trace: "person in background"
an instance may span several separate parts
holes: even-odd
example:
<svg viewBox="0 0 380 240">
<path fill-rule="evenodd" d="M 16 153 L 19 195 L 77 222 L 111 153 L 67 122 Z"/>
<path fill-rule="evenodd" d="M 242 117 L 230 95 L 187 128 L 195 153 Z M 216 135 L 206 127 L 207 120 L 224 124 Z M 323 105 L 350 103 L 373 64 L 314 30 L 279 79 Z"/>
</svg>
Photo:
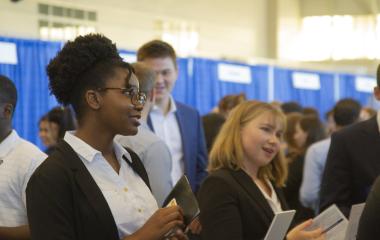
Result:
<svg viewBox="0 0 380 240">
<path fill-rule="evenodd" d="M 380 113 L 367 120 L 354 124 L 334 133 L 331 137 L 331 142 L 326 162 L 325 169 L 322 179 L 320 194 L 320 212 L 335 203 L 345 216 L 348 216 L 352 205 L 355 204 L 365 202 L 372 185 L 375 180 L 380 173 L 380 166 L 379 162 L 380 150 L 380 135 L 379 131 Z M 374 89 L 374 95 L 377 100 L 380 100 L 380 66 L 378 66 L 377 73 L 377 85 Z"/>
<path fill-rule="evenodd" d="M 304 107 L 302 110 L 302 114 L 305 115 L 312 115 L 319 118 L 319 113 L 317 109 L 312 107 Z"/>
<path fill-rule="evenodd" d="M 202 120 L 205 133 L 206 145 L 209 152 L 216 137 L 220 129 L 228 115 L 231 110 L 235 107 L 242 102 L 246 101 L 246 97 L 244 93 L 234 95 L 227 95 L 222 98 L 219 102 L 218 107 L 218 112 L 214 113 L 210 113 L 202 117 Z"/>
<path fill-rule="evenodd" d="M 287 173 L 286 162 L 280 147 L 286 123 L 285 117 L 281 111 L 267 103 L 260 103 L 253 101 L 247 101 L 234 108 L 222 128 L 210 153 L 209 169 L 210 173 L 201 186 L 198 195 L 200 210 L 200 219 L 202 226 L 201 239 L 236 240 L 250 240 L 263 239 L 268 230 L 275 213 L 288 209 L 286 202 L 281 189 L 285 182 Z M 306 228 L 312 224 L 312 220 L 308 220 L 288 232 L 286 240 L 292 240 L 323 239 L 322 230 L 319 228 L 308 232 Z"/>
<path fill-rule="evenodd" d="M 293 137 L 297 146 L 300 150 L 296 155 L 293 155 L 289 162 L 288 167 L 289 173 L 288 177 L 284 191 L 285 196 L 290 208 L 296 210 L 296 214 L 293 220 L 297 223 L 301 222 L 307 219 L 314 217 L 314 212 L 309 208 L 305 208 L 301 203 L 299 199 L 299 193 L 303 177 L 303 173 L 304 165 L 305 154 L 307 150 L 310 145 L 325 138 L 325 129 L 323 125 L 318 116 L 313 114 L 302 116 L 296 124 L 296 130 Z"/>
<path fill-rule="evenodd" d="M 66 131 L 75 130 L 76 126 L 75 120 L 71 111 L 69 107 L 67 107 L 59 106 L 52 109 L 47 113 L 47 117 L 49 122 L 50 134 L 52 143 L 51 144 L 46 150 L 45 152 L 49 155 L 54 151 L 57 144 L 59 140 L 63 139 Z"/>
<path fill-rule="evenodd" d="M 137 60 L 144 63 L 156 72 L 155 94 L 156 94 L 155 104 L 150 112 L 148 119 L 148 126 L 154 131 L 156 135 L 163 139 L 169 148 L 172 156 L 172 170 L 171 175 L 173 184 L 177 182 L 184 173 L 188 178 L 193 191 L 196 192 L 205 176 L 207 175 L 206 169 L 207 165 L 207 152 L 201 119 L 198 111 L 191 107 L 178 102 L 173 99 L 171 93 L 178 76 L 178 69 L 175 52 L 171 45 L 161 40 L 154 40 L 146 43 L 137 50 Z"/>
<path fill-rule="evenodd" d="M 55 143 L 52 138 L 50 124 L 49 119 L 47 115 L 43 115 L 40 119 L 38 124 L 39 126 L 39 137 L 42 143 L 46 149 L 50 149 L 48 148 L 50 147 L 55 144 Z"/>
<path fill-rule="evenodd" d="M 291 102 L 286 102 L 281 104 L 281 108 L 284 114 L 295 113 L 302 113 L 303 108 L 298 102 L 290 101 Z"/>
<path fill-rule="evenodd" d="M 28 181 L 33 172 L 47 156 L 31 143 L 21 138 L 12 127 L 12 122 L 17 102 L 17 91 L 13 82 L 5 76 L 0 75 L 0 240 L 22 240 L 31 239 L 28 224 L 26 205 L 26 196 L 25 192 Z"/>
<path fill-rule="evenodd" d="M 368 107 L 364 107 L 361 109 L 360 116 L 360 121 L 364 121 L 367 120 L 376 115 L 376 110 L 372 108 Z"/>
<path fill-rule="evenodd" d="M 297 144 L 294 138 L 295 133 L 296 129 L 296 125 L 302 117 L 303 116 L 302 114 L 297 112 L 293 112 L 286 115 L 286 120 L 287 124 L 286 125 L 287 127 L 284 134 L 284 139 L 282 147 L 284 150 L 287 159 L 291 159 L 295 156 L 299 154 L 301 150 Z"/>
<path fill-rule="evenodd" d="M 50 89 L 60 103 L 66 106 L 71 104 L 77 116 L 78 126 L 76 132 L 66 132 L 63 140 L 58 143 L 55 150 L 40 166 L 33 174 L 27 186 L 27 209 L 32 239 L 45 240 L 132 240 L 136 239 L 153 240 L 161 240 L 171 229 L 178 228 L 169 239 L 185 239 L 183 232 L 179 230 L 183 224 L 183 215 L 179 205 L 158 209 L 156 201 L 151 193 L 148 176 L 137 154 L 124 148 L 113 139 L 117 134 L 132 135 L 137 134 L 141 112 L 147 96 L 139 91 L 139 83 L 130 65 L 122 60 L 115 45 L 107 38 L 99 34 L 89 34 L 68 42 L 49 63 L 47 69 Z"/>
<path fill-rule="evenodd" d="M 336 124 L 334 118 L 334 114 L 333 109 L 332 109 L 327 112 L 326 112 L 325 116 L 326 124 L 326 131 L 328 136 L 331 136 L 332 133 L 335 132 L 336 128 Z"/>
<path fill-rule="evenodd" d="M 152 192 L 160 207 L 171 190 L 173 186 L 170 173 L 171 173 L 171 169 L 172 161 L 169 149 L 168 148 L 165 143 L 150 130 L 147 124 L 147 120 L 149 112 L 154 103 L 154 88 L 156 75 L 154 71 L 141 62 L 131 64 L 139 81 L 140 91 L 147 95 L 147 100 L 141 113 L 140 125 L 138 128 L 138 133 L 134 136 L 125 136 L 117 135 L 115 139 L 123 146 L 134 150 L 139 156 L 148 174 L 152 189 Z"/>
<path fill-rule="evenodd" d="M 313 209 L 315 213 L 319 213 L 319 197 L 321 181 L 331 140 L 332 139 L 328 138 L 311 145 L 307 150 L 305 159 L 302 182 L 300 192 L 300 200 L 303 206 L 308 207 Z M 361 106 L 359 102 L 353 99 L 347 98 L 338 101 L 332 111 L 335 125 L 335 132 L 345 127 L 358 122 Z"/>
</svg>

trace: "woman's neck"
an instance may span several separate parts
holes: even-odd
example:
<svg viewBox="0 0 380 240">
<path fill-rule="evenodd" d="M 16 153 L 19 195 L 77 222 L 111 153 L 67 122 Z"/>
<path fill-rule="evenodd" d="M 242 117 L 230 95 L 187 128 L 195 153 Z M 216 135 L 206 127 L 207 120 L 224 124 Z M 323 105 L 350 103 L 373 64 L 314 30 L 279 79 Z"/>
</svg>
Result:
<svg viewBox="0 0 380 240">
<path fill-rule="evenodd" d="M 94 128 L 90 127 L 90 124 L 84 124 L 83 126 L 79 126 L 75 133 L 75 137 L 76 136 L 88 144 L 95 149 L 99 151 L 104 155 L 107 155 L 113 152 L 113 141 L 114 135 L 110 134 L 102 129 L 103 128 Z"/>
<path fill-rule="evenodd" d="M 243 168 L 244 166 L 243 170 L 254 180 L 256 180 L 258 177 L 258 171 L 259 167 L 252 163 L 248 160 L 244 159 L 246 160 L 243 160 Z"/>
</svg>

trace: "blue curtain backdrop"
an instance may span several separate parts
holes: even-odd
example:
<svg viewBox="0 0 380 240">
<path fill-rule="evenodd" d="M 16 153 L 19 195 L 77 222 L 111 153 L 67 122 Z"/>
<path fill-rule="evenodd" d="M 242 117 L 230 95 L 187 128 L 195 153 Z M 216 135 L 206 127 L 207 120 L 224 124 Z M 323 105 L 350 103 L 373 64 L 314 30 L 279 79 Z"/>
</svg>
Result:
<svg viewBox="0 0 380 240">
<path fill-rule="evenodd" d="M 274 68 L 274 92 L 269 94 L 268 77 L 269 66 L 264 65 L 251 66 L 239 63 L 198 58 L 178 58 L 179 75 L 173 91 L 173 95 L 175 99 L 198 109 L 202 115 L 208 113 L 224 95 L 244 92 L 248 99 L 254 99 L 264 101 L 268 101 L 272 93 L 275 99 L 282 102 L 289 101 L 298 101 L 304 106 L 311 106 L 317 108 L 320 112 L 321 118 L 334 104 L 334 73 L 314 72 L 320 76 L 321 90 L 307 90 L 294 88 L 292 82 L 292 74 L 295 69 Z M 29 40 L 0 37 L 0 41 L 15 43 L 17 48 L 18 65 L 0 64 L 0 73 L 7 76 L 14 81 L 19 93 L 18 103 L 13 121 L 14 127 L 22 137 L 42 147 L 38 137 L 38 119 L 57 104 L 55 98 L 49 94 L 48 81 L 45 70 L 46 66 L 52 57 L 54 57 L 63 44 L 59 42 L 50 42 L 35 40 Z M 220 81 L 217 68 L 220 63 L 234 64 L 251 68 L 251 84 L 244 84 Z M 339 89 L 340 97 L 353 97 L 365 105 L 373 94 L 357 92 L 355 88 L 355 75 L 340 74 L 340 82 Z M 121 53 L 136 54 L 132 51 L 121 50 Z"/>
<path fill-rule="evenodd" d="M 0 41 L 15 43 L 17 47 L 17 55 L 18 61 L 17 65 L 5 64 L 0 64 L 0 74 L 7 76 L 14 82 L 18 91 L 18 101 L 13 121 L 14 127 L 22 137 L 36 144 L 41 147 L 41 143 L 38 137 L 38 121 L 40 117 L 50 109 L 57 105 L 55 98 L 49 94 L 48 85 L 48 81 L 45 69 L 49 61 L 57 52 L 61 47 L 61 43 L 32 40 L 24 40 L 0 37 Z"/>
<path fill-rule="evenodd" d="M 174 98 L 198 109 L 201 115 L 207 114 L 218 102 L 222 97 L 228 94 L 235 94 L 243 92 L 245 93 L 248 99 L 254 99 L 264 101 L 268 101 L 268 67 L 259 65 L 257 66 L 251 66 L 238 63 L 197 58 L 193 58 L 189 59 L 179 59 L 179 78 L 176 83 L 173 93 Z M 218 74 L 218 63 L 225 63 L 251 67 L 251 84 L 244 84 L 220 81 Z"/>
<path fill-rule="evenodd" d="M 321 87 L 320 90 L 314 90 L 298 89 L 293 87 L 292 75 L 296 70 L 280 68 L 274 68 L 274 96 L 275 100 L 283 102 L 290 101 L 295 101 L 301 103 L 302 106 L 307 107 L 313 107 L 319 110 L 321 119 L 324 119 L 324 114 L 328 111 L 333 107 L 335 103 L 334 96 L 334 75 L 329 73 L 313 72 L 308 73 L 317 73 L 320 78 L 320 83 Z M 308 71 L 301 71 L 306 73 Z"/>
<path fill-rule="evenodd" d="M 357 100 L 363 105 L 361 106 L 366 106 L 371 105 L 370 103 L 373 97 L 373 93 L 361 92 L 357 91 L 355 87 L 356 75 L 348 74 L 340 74 L 339 77 L 340 98 L 347 98 L 347 97 L 356 99 Z"/>
</svg>

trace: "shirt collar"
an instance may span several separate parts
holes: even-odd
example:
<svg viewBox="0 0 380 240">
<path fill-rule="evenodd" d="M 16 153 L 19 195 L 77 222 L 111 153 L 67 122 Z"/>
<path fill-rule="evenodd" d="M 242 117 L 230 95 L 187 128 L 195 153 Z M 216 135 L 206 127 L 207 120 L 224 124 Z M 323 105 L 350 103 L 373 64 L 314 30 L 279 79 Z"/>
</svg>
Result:
<svg viewBox="0 0 380 240">
<path fill-rule="evenodd" d="M 81 139 L 74 135 L 75 131 L 67 131 L 65 134 L 64 139 L 74 150 L 77 154 L 87 161 L 91 162 L 98 156 L 102 156 L 101 152 L 95 149 Z M 113 142 L 113 146 L 115 153 L 116 156 L 119 162 L 123 161 L 121 160 L 124 155 L 131 163 L 131 157 L 127 150 L 124 148 L 114 140 Z"/>
<path fill-rule="evenodd" d="M 177 110 L 177 108 L 174 100 L 171 94 L 169 97 L 170 110 L 169 108 L 168 114 L 173 113 L 175 113 Z M 157 113 L 157 112 L 161 113 L 162 112 L 160 108 L 156 105 L 155 104 L 152 108 L 152 111 Z"/>
<path fill-rule="evenodd" d="M 0 157 L 5 157 L 10 151 L 14 149 L 14 147 L 18 144 L 20 139 L 21 139 L 15 130 L 11 130 L 13 131 L 0 143 Z"/>
<path fill-rule="evenodd" d="M 377 112 L 377 121 L 378 127 L 379 129 L 378 129 L 380 133 L 380 110 Z"/>
</svg>

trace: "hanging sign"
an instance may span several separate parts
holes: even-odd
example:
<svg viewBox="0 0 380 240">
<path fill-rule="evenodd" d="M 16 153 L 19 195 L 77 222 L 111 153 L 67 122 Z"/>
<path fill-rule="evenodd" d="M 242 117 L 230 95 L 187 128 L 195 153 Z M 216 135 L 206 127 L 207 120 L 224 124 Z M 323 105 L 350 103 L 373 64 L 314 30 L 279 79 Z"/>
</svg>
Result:
<svg viewBox="0 0 380 240">
<path fill-rule="evenodd" d="M 218 73 L 218 77 L 220 81 L 231 82 L 237 83 L 250 84 L 252 80 L 251 77 L 251 71 L 250 67 L 246 66 L 236 65 L 232 64 L 220 63 L 217 67 Z"/>
<path fill-rule="evenodd" d="M 0 42 L 0 64 L 16 64 L 18 63 L 17 56 L 17 48 L 15 43 L 4 42 Z"/>
<path fill-rule="evenodd" d="M 318 74 L 313 73 L 293 72 L 292 77 L 293 86 L 294 88 L 310 90 L 319 90 L 321 86 L 320 85 L 320 78 Z"/>
<path fill-rule="evenodd" d="M 377 84 L 375 78 L 367 77 L 356 77 L 355 82 L 355 87 L 356 91 L 362 92 L 371 93 L 373 92 L 374 88 Z"/>
</svg>

